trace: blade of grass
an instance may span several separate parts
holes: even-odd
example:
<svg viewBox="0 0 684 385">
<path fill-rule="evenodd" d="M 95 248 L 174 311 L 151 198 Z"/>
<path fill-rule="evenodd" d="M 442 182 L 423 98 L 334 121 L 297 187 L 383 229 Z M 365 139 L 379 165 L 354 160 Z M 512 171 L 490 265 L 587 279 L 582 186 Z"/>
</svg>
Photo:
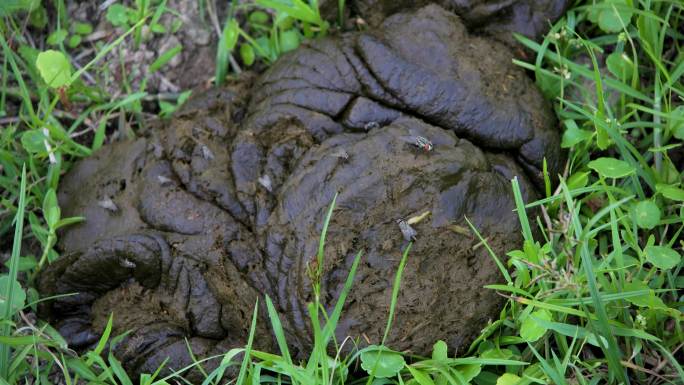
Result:
<svg viewBox="0 0 684 385">
<path fill-rule="evenodd" d="M 26 205 L 26 186 L 27 182 L 26 169 L 25 164 L 22 168 L 18 206 L 15 218 L 15 230 L 12 249 L 9 266 L 9 281 L 5 293 L 3 293 L 6 305 L 1 318 L 6 321 L 10 321 L 13 317 L 12 306 L 14 295 L 14 283 L 17 279 L 23 231 L 25 209 Z M 0 377 L 7 378 L 9 374 L 11 351 L 10 346 L 7 342 L 0 345 Z M 5 337 L 9 337 L 11 329 L 9 322 L 5 322 L 0 325 L 0 336 Z"/>
<path fill-rule="evenodd" d="M 561 180 L 561 188 L 566 198 L 566 203 L 571 214 L 571 222 L 572 228 L 579 243 L 582 268 L 584 272 L 597 316 L 596 322 L 589 322 L 597 327 L 600 334 L 607 339 L 608 346 L 601 344 L 601 348 L 608 359 L 608 365 L 610 369 L 610 378 L 616 374 L 620 381 L 626 384 L 630 383 L 625 371 L 621 364 L 621 351 L 618 346 L 609 324 L 606 310 L 599 293 L 588 246 L 588 240 L 581 238 L 584 230 L 577 213 L 575 209 L 575 203 L 571 197 L 567 186 L 563 180 Z"/>
<path fill-rule="evenodd" d="M 258 315 L 258 299 L 257 299 L 254 310 L 249 333 L 247 344 L 245 348 L 243 359 L 238 376 L 236 381 L 236 385 L 242 385 L 245 380 L 245 378 L 250 361 L 251 350 L 253 345 L 254 337 L 256 328 L 256 324 Z"/>
<path fill-rule="evenodd" d="M 489 245 L 476 228 L 470 221 L 467 217 L 464 217 L 469 226 L 478 239 L 479 239 L 480 243 L 484 245 L 489 254 L 494 260 L 497 266 L 506 280 L 509 285 L 513 286 L 513 281 L 508 271 L 496 254 Z"/>
</svg>

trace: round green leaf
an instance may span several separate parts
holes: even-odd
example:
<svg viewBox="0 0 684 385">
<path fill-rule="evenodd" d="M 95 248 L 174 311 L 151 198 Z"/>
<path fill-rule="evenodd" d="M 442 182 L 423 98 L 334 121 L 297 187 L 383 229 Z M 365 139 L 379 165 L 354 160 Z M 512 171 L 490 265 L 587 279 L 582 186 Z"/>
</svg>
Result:
<svg viewBox="0 0 684 385">
<path fill-rule="evenodd" d="M 269 19 L 269 18 L 268 14 L 262 11 L 254 11 L 249 14 L 248 19 L 249 23 L 252 24 L 264 25 L 268 23 Z"/>
<path fill-rule="evenodd" d="M 48 23 L 48 17 L 47 12 L 45 7 L 39 6 L 31 11 L 29 14 L 29 24 L 34 28 L 40 30 L 44 30 Z M 34 0 L 31 2 L 39 4 L 39 1 Z"/>
<path fill-rule="evenodd" d="M 282 52 L 286 52 L 291 51 L 295 49 L 299 46 L 300 41 L 299 34 L 294 30 L 288 30 L 280 33 L 280 47 Z"/>
<path fill-rule="evenodd" d="M 510 373 L 504 373 L 504 374 L 500 376 L 497 380 L 496 385 L 514 385 L 518 383 L 521 379 L 520 377 L 514 374 Z"/>
<path fill-rule="evenodd" d="M 588 163 L 588 167 L 592 169 L 604 177 L 611 178 L 621 178 L 631 174 L 635 171 L 634 167 L 624 161 L 612 158 L 602 157 Z"/>
<path fill-rule="evenodd" d="M 486 358 L 505 359 L 509 359 L 513 356 L 513 352 L 509 349 L 492 348 L 490 349 L 485 351 L 480 354 L 481 359 L 482 358 Z"/>
<path fill-rule="evenodd" d="M 128 22 L 128 17 L 127 13 L 128 9 L 127 7 L 121 4 L 112 4 L 107 10 L 106 18 L 112 25 L 117 26 L 125 26 Z"/>
<path fill-rule="evenodd" d="M 368 350 L 361 354 L 361 366 L 368 374 L 378 378 L 386 378 L 395 376 L 403 368 L 405 364 L 403 356 L 395 352 L 387 350 Z"/>
<path fill-rule="evenodd" d="M 43 202 L 43 215 L 50 229 L 54 229 L 59 221 L 61 216 L 60 209 L 58 204 L 55 190 L 51 188 L 46 192 Z"/>
<path fill-rule="evenodd" d="M 255 38 L 256 45 L 258 48 L 256 51 L 257 56 L 264 58 L 270 58 L 272 55 L 272 49 L 270 41 L 267 37 L 263 36 L 261 36 L 256 39 Z"/>
<path fill-rule="evenodd" d="M 570 148 L 580 143 L 587 141 L 591 139 L 593 135 L 593 133 L 587 130 L 580 129 L 577 125 L 573 120 L 567 120 L 563 122 L 565 123 L 566 129 L 563 134 L 562 139 L 561 147 L 566 148 Z"/>
<path fill-rule="evenodd" d="M 37 153 L 41 153 L 46 151 L 45 143 L 44 142 L 47 138 L 41 130 L 36 129 L 34 130 L 28 130 L 23 133 L 21 137 L 21 141 L 22 145 L 26 151 L 33 154 Z"/>
<path fill-rule="evenodd" d="M 606 59 L 606 65 L 608 69 L 616 78 L 621 79 L 631 79 L 633 74 L 634 68 L 634 64 L 630 58 L 623 53 L 613 52 Z"/>
<path fill-rule="evenodd" d="M 66 38 L 68 34 L 66 30 L 62 29 L 58 29 L 49 35 L 46 41 L 48 45 L 55 46 L 56 46 L 62 43 Z"/>
<path fill-rule="evenodd" d="M 470 364 L 466 365 L 458 365 L 453 368 L 460 373 L 466 383 L 470 383 L 472 379 L 479 375 L 481 371 L 482 365 L 478 364 Z"/>
<path fill-rule="evenodd" d="M 167 31 L 166 27 L 164 25 L 157 23 L 153 23 L 150 27 L 150 28 L 153 33 L 162 34 L 166 33 Z"/>
<path fill-rule="evenodd" d="M 81 43 L 82 39 L 80 35 L 72 35 L 69 39 L 67 44 L 70 48 L 74 48 L 78 46 Z"/>
<path fill-rule="evenodd" d="M 71 68 L 69 62 L 64 54 L 58 51 L 52 50 L 48 50 L 38 54 L 36 61 L 36 65 L 44 81 L 52 88 L 57 88 L 68 85 L 71 75 Z"/>
<path fill-rule="evenodd" d="M 78 22 L 74 23 L 73 28 L 74 33 L 81 35 L 88 35 L 92 33 L 93 32 L 93 28 L 91 24 L 82 22 Z"/>
<path fill-rule="evenodd" d="M 250 66 L 254 63 L 255 59 L 255 54 L 254 50 L 252 46 L 248 44 L 242 44 L 240 48 L 240 54 L 242 61 L 246 66 Z"/>
<path fill-rule="evenodd" d="M 656 296 L 654 291 L 645 284 L 636 280 L 635 282 L 629 282 L 624 285 L 623 292 L 628 292 L 637 291 L 648 290 L 648 293 L 643 295 L 627 297 L 626 300 L 631 303 L 635 305 L 640 307 L 657 308 L 667 308 L 663 301 L 657 296 Z"/>
<path fill-rule="evenodd" d="M 666 270 L 670 269 L 679 264 L 681 257 L 679 253 L 671 248 L 666 246 L 654 246 L 648 246 L 644 249 L 644 253 L 646 260 L 655 266 L 661 269 Z"/>
<path fill-rule="evenodd" d="M 636 205 L 634 210 L 635 212 L 636 222 L 638 227 L 646 229 L 652 229 L 660 223 L 661 215 L 660 209 L 657 204 L 652 201 L 648 200 L 640 202 Z"/>
<path fill-rule="evenodd" d="M 538 323 L 535 318 L 544 319 L 542 320 L 551 321 L 552 316 L 550 312 L 544 309 L 540 309 L 533 312 L 528 316 L 524 320 L 521 325 L 520 330 L 520 335 L 525 341 L 530 342 L 536 341 L 540 338 L 546 333 L 547 330 L 548 329 Z"/>
<path fill-rule="evenodd" d="M 274 19 L 274 24 L 283 30 L 288 30 L 292 28 L 294 24 L 294 18 L 290 17 L 287 13 L 283 12 L 279 12 L 276 16 L 275 21 Z"/>
<path fill-rule="evenodd" d="M 606 6 L 599 12 L 598 19 L 598 26 L 604 31 L 609 33 L 614 32 L 619 32 L 623 30 L 623 28 L 629 25 L 633 12 L 632 10 L 625 0 L 606 0 L 603 5 Z"/>
<path fill-rule="evenodd" d="M 24 307 L 26 298 L 26 294 L 17 280 L 12 280 L 13 290 L 11 304 L 5 296 L 11 281 L 9 275 L 2 275 L 0 278 L 0 316 L 6 314 L 7 306 L 10 306 L 10 313 L 13 314 Z"/>
<path fill-rule="evenodd" d="M 572 190 L 582 188 L 587 185 L 588 181 L 589 172 L 587 170 L 582 172 L 577 172 L 569 177 L 566 183 L 569 189 Z"/>
<path fill-rule="evenodd" d="M 237 43 L 238 38 L 239 34 L 239 26 L 237 20 L 231 18 L 227 25 L 224 29 L 222 36 L 221 42 L 220 44 L 229 52 L 233 51 Z"/>
</svg>

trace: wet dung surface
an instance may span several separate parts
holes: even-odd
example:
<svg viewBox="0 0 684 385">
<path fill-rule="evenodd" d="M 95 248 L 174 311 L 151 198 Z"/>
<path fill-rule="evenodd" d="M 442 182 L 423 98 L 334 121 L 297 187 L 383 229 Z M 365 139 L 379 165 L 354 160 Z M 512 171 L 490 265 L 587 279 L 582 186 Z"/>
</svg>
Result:
<svg viewBox="0 0 684 385">
<path fill-rule="evenodd" d="M 558 172 L 562 161 L 556 124 L 550 109 L 530 79 L 511 63 L 512 53 L 500 42 L 470 35 L 458 17 L 434 4 L 414 12 L 390 16 L 379 29 L 311 42 L 286 55 L 259 77 L 246 76 L 224 89 L 214 90 L 190 101 L 166 127 L 137 140 L 110 145 L 77 164 L 63 180 L 59 198 L 65 215 L 85 215 L 86 222 L 68 229 L 60 238 L 64 256 L 48 268 L 39 281 L 43 294 L 80 293 L 54 301 L 43 309 L 75 348 L 94 344 L 111 311 L 115 314 L 115 332 L 132 331 L 116 350 L 130 372 L 152 371 L 169 355 L 168 367 L 178 368 L 189 362 L 185 337 L 199 358 L 245 344 L 255 301 L 267 293 L 274 301 L 294 355 L 306 356 L 312 340 L 305 304 L 313 299 L 307 267 L 315 258 L 323 220 L 335 193 L 339 194 L 329 230 L 322 280 L 323 299 L 327 307 L 333 307 L 357 251 L 364 250 L 361 263 L 337 331 L 338 342 L 348 335 L 379 344 L 389 310 L 392 282 L 408 237 L 396 221 L 431 213 L 412 227 L 416 239 L 404 273 L 395 324 L 387 342 L 392 348 L 425 355 L 437 339 L 444 339 L 452 349 L 463 351 L 489 320 L 498 316 L 501 298 L 481 286 L 502 280 L 499 270 L 475 237 L 467 235 L 467 216 L 500 256 L 522 243 L 509 180 L 518 175 L 526 200 L 534 199 L 542 182 L 540 170 L 545 156 L 552 176 Z M 257 348 L 269 348 L 272 338 L 264 316 L 257 331 Z"/>
</svg>

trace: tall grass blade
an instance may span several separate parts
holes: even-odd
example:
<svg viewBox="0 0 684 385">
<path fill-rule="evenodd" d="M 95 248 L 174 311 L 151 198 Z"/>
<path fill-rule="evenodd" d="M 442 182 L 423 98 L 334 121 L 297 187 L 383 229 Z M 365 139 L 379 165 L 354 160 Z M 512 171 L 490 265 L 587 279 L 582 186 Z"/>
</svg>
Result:
<svg viewBox="0 0 684 385">
<path fill-rule="evenodd" d="M 269 296 L 266 294 L 266 299 L 267 309 L 273 331 L 275 335 L 277 343 L 281 352 L 282 356 L 284 357 L 287 364 L 292 365 L 292 361 L 287 344 L 283 328 L 277 312 Z"/>
<path fill-rule="evenodd" d="M 1 293 L 4 297 L 6 306 L 2 315 L 3 322 L 0 325 L 0 336 L 9 338 L 11 330 L 11 321 L 14 315 L 11 306 L 15 294 L 14 290 L 19 268 L 19 259 L 21 251 L 21 247 L 26 203 L 26 191 L 27 181 L 26 168 L 24 164 L 22 168 L 18 206 L 15 218 L 15 230 L 11 255 L 9 263 L 9 280 L 5 293 Z M 7 378 L 9 374 L 10 361 L 11 357 L 11 349 L 9 344 L 4 343 L 0 345 L 0 378 Z"/>
<path fill-rule="evenodd" d="M 396 309 L 396 305 L 398 300 L 398 296 L 401 284 L 401 279 L 406 263 L 409 252 L 414 242 L 409 242 L 403 253 L 394 281 L 392 291 L 389 314 L 385 330 L 383 336 L 382 340 L 381 345 L 384 345 L 391 328 L 393 322 Z"/>
<path fill-rule="evenodd" d="M 465 219 L 471 229 L 478 239 L 479 239 L 480 243 L 484 245 L 488 253 L 493 259 L 504 277 L 509 285 L 513 285 L 513 281 L 508 271 L 496 254 L 489 245 L 476 228 L 466 216 Z"/>
<path fill-rule="evenodd" d="M 243 359 L 240 369 L 238 377 L 236 381 L 236 385 L 241 385 L 244 383 L 247 372 L 250 362 L 252 345 L 253 345 L 254 338 L 258 316 L 258 307 L 259 303 L 257 298 L 254 310 L 249 333 L 247 344 L 245 348 Z"/>
<path fill-rule="evenodd" d="M 625 371 L 621 364 L 621 353 L 611 329 L 605 307 L 601 299 L 588 246 L 588 240 L 583 238 L 583 234 L 584 230 L 579 220 L 578 214 L 575 208 L 575 204 L 564 181 L 561 181 L 561 187 L 566 199 L 566 203 L 571 214 L 573 231 L 579 243 L 582 268 L 584 272 L 597 316 L 597 321 L 591 323 L 599 330 L 595 330 L 606 339 L 609 345 L 600 344 L 603 351 L 607 358 L 611 377 L 615 375 L 625 384 L 630 383 Z"/>
<path fill-rule="evenodd" d="M 319 269 L 323 268 L 324 251 L 325 241 L 329 224 L 332 216 L 338 195 L 338 193 L 336 192 L 328 210 L 324 221 L 320 239 L 319 241 L 319 245 L 317 259 Z"/>
</svg>

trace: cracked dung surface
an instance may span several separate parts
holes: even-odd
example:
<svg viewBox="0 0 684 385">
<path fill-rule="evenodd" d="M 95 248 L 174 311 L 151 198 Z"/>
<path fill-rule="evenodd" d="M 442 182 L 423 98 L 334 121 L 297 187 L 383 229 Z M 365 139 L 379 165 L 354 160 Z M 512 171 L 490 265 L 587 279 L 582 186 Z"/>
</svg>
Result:
<svg viewBox="0 0 684 385">
<path fill-rule="evenodd" d="M 500 299 L 481 286 L 500 281 L 500 271 L 475 238 L 462 232 L 469 217 L 499 256 L 521 244 L 520 228 L 515 213 L 509 179 L 518 175 L 526 201 L 535 198 L 544 156 L 552 176 L 558 172 L 562 161 L 556 124 L 550 109 L 530 79 L 510 63 L 511 53 L 502 43 L 469 35 L 458 17 L 433 4 L 411 13 L 393 15 L 377 30 L 314 41 L 284 56 L 259 78 L 246 77 L 224 89 L 213 90 L 190 101 L 166 128 L 134 141 L 114 144 L 79 162 L 63 180 L 59 197 L 65 216 L 84 215 L 87 222 L 70 228 L 60 237 L 64 255 L 41 276 L 40 287 L 43 294 L 80 293 L 58 299 L 43 308 L 74 347 L 93 345 L 112 310 L 115 314 L 115 332 L 132 331 L 116 351 L 130 372 L 152 371 L 169 355 L 168 367 L 178 369 L 189 361 L 184 337 L 199 358 L 245 344 L 255 300 L 266 294 L 273 298 L 294 356 L 303 357 L 311 346 L 311 333 L 305 309 L 312 296 L 306 270 L 316 253 L 324 215 L 336 191 L 340 193 L 329 229 L 322 278 L 323 301 L 332 308 L 358 250 L 365 252 L 337 331 L 338 342 L 348 336 L 380 342 L 388 312 L 393 278 L 406 243 L 395 221 L 431 211 L 431 216 L 414 226 L 418 234 L 403 276 L 395 323 L 387 342 L 393 348 L 425 355 L 437 339 L 445 339 L 451 349 L 463 349 L 500 310 Z M 256 338 L 258 348 L 270 349 L 272 341 L 263 307 Z M 430 139 L 434 150 L 426 152 L 409 144 L 417 135 Z"/>
</svg>

